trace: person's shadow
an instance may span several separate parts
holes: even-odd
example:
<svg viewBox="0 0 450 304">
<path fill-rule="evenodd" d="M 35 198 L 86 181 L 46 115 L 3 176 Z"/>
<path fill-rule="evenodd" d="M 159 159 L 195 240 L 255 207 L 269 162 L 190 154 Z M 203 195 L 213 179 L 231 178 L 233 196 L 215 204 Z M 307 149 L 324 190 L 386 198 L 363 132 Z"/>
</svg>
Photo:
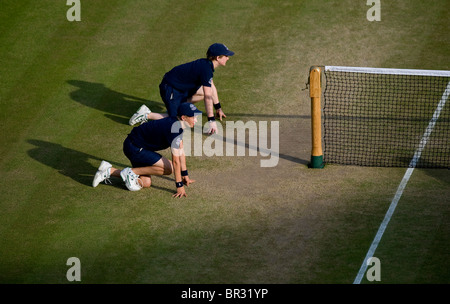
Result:
<svg viewBox="0 0 450 304">
<path fill-rule="evenodd" d="M 34 147 L 27 151 L 28 155 L 39 162 L 57 170 L 61 174 L 71 178 L 75 181 L 83 185 L 92 186 L 92 180 L 102 160 L 95 156 L 68 148 L 61 145 L 45 141 L 31 139 L 26 142 L 34 146 Z M 120 163 L 109 161 L 113 166 L 124 168 L 128 166 Z M 123 188 L 122 185 L 119 186 Z"/>
<path fill-rule="evenodd" d="M 165 111 L 163 103 L 149 100 L 115 91 L 108 88 L 102 83 L 89 82 L 80 80 L 68 80 L 67 83 L 76 88 L 69 95 L 71 99 L 84 105 L 107 113 L 105 116 L 119 123 L 128 124 L 130 118 L 142 104 L 146 104 L 152 111 L 157 113 Z"/>
<path fill-rule="evenodd" d="M 31 139 L 26 142 L 34 146 L 26 152 L 31 158 L 49 167 L 56 169 L 61 174 L 68 177 L 81 184 L 87 186 L 92 187 L 93 178 L 102 160 L 95 156 L 62 146 L 62 145 L 40 140 Z M 111 178 L 112 185 L 122 189 L 127 189 L 120 178 Z M 131 166 L 108 160 L 115 168 L 123 168 Z M 151 187 L 171 193 L 174 191 L 163 186 L 153 185 Z M 160 178 L 167 179 L 173 181 L 170 177 L 161 176 Z"/>
</svg>

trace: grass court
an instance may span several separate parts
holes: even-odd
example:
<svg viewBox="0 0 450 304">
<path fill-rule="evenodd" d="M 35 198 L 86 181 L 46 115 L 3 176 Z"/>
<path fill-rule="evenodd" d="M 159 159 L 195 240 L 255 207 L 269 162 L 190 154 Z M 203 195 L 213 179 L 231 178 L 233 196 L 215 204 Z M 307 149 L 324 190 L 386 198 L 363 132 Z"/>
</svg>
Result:
<svg viewBox="0 0 450 304">
<path fill-rule="evenodd" d="M 310 98 L 305 86 L 310 66 L 325 65 L 448 70 L 450 49 L 448 32 L 450 3 L 446 1 L 381 1 L 381 21 L 368 22 L 366 1 L 277 1 L 261 0 L 239 1 L 157 1 L 81 0 L 81 21 L 68 22 L 66 1 L 2 0 L 0 12 L 0 175 L 0 283 L 69 283 L 66 277 L 68 257 L 79 257 L 81 264 L 81 283 L 253 283 L 257 284 L 352 283 L 407 169 L 329 165 L 322 169 L 308 169 L 311 152 Z M 261 156 L 192 156 L 187 159 L 190 176 L 197 182 L 186 189 L 187 199 L 172 199 L 175 189 L 173 176 L 153 177 L 153 188 L 133 193 L 128 191 L 121 180 L 112 179 L 113 185 L 91 186 L 93 176 L 103 158 L 119 168 L 130 166 L 121 149 L 123 141 L 131 129 L 127 120 L 143 102 L 155 112 L 166 111 L 157 89 L 164 73 L 176 65 L 204 57 L 208 46 L 216 42 L 223 43 L 236 52 L 227 65 L 216 70 L 214 79 L 227 121 L 279 121 L 279 161 L 276 167 L 260 168 Z M 415 169 L 374 255 L 381 261 L 381 282 L 370 282 L 364 277 L 361 283 L 450 283 L 450 170 Z"/>
</svg>

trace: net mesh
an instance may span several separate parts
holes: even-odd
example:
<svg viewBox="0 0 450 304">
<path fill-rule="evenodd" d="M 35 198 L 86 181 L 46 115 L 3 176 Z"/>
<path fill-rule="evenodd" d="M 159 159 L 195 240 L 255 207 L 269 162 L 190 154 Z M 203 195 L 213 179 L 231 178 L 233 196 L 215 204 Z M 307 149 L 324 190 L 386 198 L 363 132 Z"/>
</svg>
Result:
<svg viewBox="0 0 450 304">
<path fill-rule="evenodd" d="M 353 165 L 385 167 L 412 167 L 411 163 L 417 151 L 421 152 L 413 166 L 421 168 L 450 168 L 450 107 L 447 103 L 450 77 L 365 73 L 355 72 L 325 71 L 325 84 L 323 108 L 324 152 L 324 162 Z"/>
</svg>

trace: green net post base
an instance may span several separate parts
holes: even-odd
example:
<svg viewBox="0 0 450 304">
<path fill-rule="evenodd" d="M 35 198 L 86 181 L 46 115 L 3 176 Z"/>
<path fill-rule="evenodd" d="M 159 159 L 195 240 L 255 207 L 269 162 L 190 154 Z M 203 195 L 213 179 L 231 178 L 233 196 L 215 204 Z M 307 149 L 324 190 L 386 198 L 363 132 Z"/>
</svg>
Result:
<svg viewBox="0 0 450 304">
<path fill-rule="evenodd" d="M 309 168 L 320 168 L 318 169 L 324 168 L 323 157 L 323 155 L 319 156 L 311 156 L 311 161 L 309 165 Z"/>
</svg>

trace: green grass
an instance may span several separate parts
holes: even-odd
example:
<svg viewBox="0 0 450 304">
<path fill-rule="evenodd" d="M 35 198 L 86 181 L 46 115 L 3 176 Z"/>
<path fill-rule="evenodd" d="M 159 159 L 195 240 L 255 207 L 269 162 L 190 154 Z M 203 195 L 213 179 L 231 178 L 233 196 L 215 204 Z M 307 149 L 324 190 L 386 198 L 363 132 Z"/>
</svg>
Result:
<svg viewBox="0 0 450 304">
<path fill-rule="evenodd" d="M 433 69 L 448 69 L 448 2 L 399 1 L 382 4 L 382 21 L 370 23 L 366 19 L 367 5 L 348 1 L 82 1 L 81 22 L 67 22 L 65 1 L 39 1 L 3 1 L 0 13 L 0 156 L 0 209 L 0 283 L 66 283 L 67 259 L 74 256 L 81 259 L 82 283 L 352 283 L 405 171 L 401 168 L 367 168 L 331 165 L 322 170 L 309 170 L 306 165 L 310 157 L 310 105 L 307 91 L 302 91 L 312 64 Z M 280 120 L 280 161 L 276 168 L 259 168 L 261 157 L 189 157 L 189 170 L 196 183 L 187 189 L 188 199 L 173 200 L 173 177 L 154 177 L 152 189 L 130 193 L 117 178 L 112 186 L 91 187 L 92 177 L 103 158 L 122 168 L 129 165 L 121 146 L 131 127 L 127 125 L 128 118 L 144 102 L 154 111 L 164 111 L 157 87 L 164 73 L 175 65 L 204 56 L 207 47 L 214 42 L 223 42 L 237 54 L 225 66 L 215 70 L 215 81 L 228 120 Z M 416 170 L 376 253 L 382 262 L 382 283 L 448 283 L 449 255 L 448 196 L 450 192 L 449 170 Z"/>
</svg>

